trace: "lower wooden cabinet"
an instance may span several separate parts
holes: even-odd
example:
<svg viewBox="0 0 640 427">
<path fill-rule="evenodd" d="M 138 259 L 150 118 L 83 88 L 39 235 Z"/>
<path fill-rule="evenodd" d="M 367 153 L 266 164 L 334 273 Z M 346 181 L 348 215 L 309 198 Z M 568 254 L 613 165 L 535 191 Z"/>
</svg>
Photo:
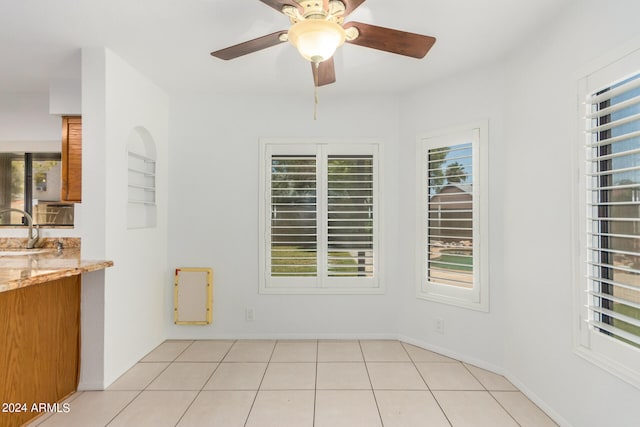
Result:
<svg viewBox="0 0 640 427">
<path fill-rule="evenodd" d="M 19 426 L 44 412 L 65 411 L 65 406 L 56 404 L 76 390 L 79 378 L 80 354 L 80 290 L 81 276 L 78 275 L 6 292 L 0 293 L 0 405 L 0 426 L 7 427 Z"/>
</svg>

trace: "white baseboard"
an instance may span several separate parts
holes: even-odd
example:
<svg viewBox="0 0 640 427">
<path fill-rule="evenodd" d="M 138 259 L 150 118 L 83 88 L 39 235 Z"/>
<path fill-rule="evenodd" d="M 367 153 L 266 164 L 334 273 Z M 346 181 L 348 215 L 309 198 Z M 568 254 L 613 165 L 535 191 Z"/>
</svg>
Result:
<svg viewBox="0 0 640 427">
<path fill-rule="evenodd" d="M 285 334 L 271 333 L 247 334 L 243 333 L 241 334 L 216 334 L 205 338 L 199 337 L 187 337 L 173 336 L 166 339 L 169 340 L 196 340 L 200 339 L 205 340 L 290 340 L 394 340 L 398 339 L 398 334 L 304 334 Z"/>
<path fill-rule="evenodd" d="M 101 391 L 105 390 L 104 384 L 100 383 L 92 383 L 80 382 L 78 385 L 77 391 Z"/>
<path fill-rule="evenodd" d="M 565 419 L 551 407 L 545 403 L 543 399 L 538 396 L 522 383 L 518 378 L 514 376 L 509 373 L 505 373 L 504 376 L 515 386 L 528 398 L 539 407 L 551 418 L 558 424 L 562 427 L 572 427 L 572 424 Z"/>
<path fill-rule="evenodd" d="M 430 344 L 426 342 L 402 335 L 398 335 L 396 339 L 416 346 L 457 360 L 501 375 L 504 375 L 503 369 L 480 359 L 475 358 L 440 347 Z"/>
</svg>

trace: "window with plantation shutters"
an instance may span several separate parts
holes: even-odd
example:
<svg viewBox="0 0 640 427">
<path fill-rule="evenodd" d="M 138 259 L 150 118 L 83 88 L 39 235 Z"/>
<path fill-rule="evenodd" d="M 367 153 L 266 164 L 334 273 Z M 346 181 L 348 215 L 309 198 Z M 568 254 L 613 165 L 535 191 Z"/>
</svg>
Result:
<svg viewBox="0 0 640 427">
<path fill-rule="evenodd" d="M 640 388 L 640 49 L 628 53 L 613 62 L 598 65 L 595 71 L 579 81 L 580 119 L 580 135 L 577 158 L 580 177 L 576 200 L 579 211 L 576 232 L 579 256 L 576 260 L 576 305 L 578 314 L 574 330 L 576 334 L 575 349 L 577 354 L 634 385 Z"/>
<path fill-rule="evenodd" d="M 484 311 L 488 310 L 488 291 L 486 257 L 487 253 L 487 241 L 483 237 L 487 229 L 486 197 L 483 185 L 486 180 L 486 122 L 454 128 L 421 137 L 419 141 L 418 156 L 421 193 L 419 211 L 420 234 L 419 245 L 419 297 L 436 301 Z"/>
<path fill-rule="evenodd" d="M 378 239 L 377 143 L 294 143 L 263 140 L 260 144 L 264 166 L 261 175 L 261 193 L 265 196 L 261 208 L 261 234 L 263 238 L 260 253 L 262 277 L 260 290 L 264 293 L 364 293 L 379 292 Z"/>
<path fill-rule="evenodd" d="M 589 324 L 598 331 L 634 346 L 640 347 L 640 73 L 592 94 L 587 100 L 588 108 L 587 117 L 588 123 L 587 164 L 588 249 L 587 272 L 589 303 Z"/>
</svg>

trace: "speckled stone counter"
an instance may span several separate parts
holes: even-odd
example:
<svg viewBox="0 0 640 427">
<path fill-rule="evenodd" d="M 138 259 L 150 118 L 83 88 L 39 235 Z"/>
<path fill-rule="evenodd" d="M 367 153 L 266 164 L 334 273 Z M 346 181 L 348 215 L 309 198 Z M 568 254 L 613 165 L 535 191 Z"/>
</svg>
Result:
<svg viewBox="0 0 640 427">
<path fill-rule="evenodd" d="M 21 242 L 22 239 L 0 239 L 0 293 L 22 288 L 84 273 L 103 269 L 113 266 L 113 261 L 97 260 L 85 260 L 80 258 L 79 239 L 50 239 L 41 242 L 43 247 L 29 250 L 24 249 L 26 245 Z M 64 248 L 60 251 L 56 248 L 59 240 Z"/>
</svg>

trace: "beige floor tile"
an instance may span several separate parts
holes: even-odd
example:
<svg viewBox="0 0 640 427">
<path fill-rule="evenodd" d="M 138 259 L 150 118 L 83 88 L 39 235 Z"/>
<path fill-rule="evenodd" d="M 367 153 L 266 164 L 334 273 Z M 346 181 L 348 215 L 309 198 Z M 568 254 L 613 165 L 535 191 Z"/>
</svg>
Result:
<svg viewBox="0 0 640 427">
<path fill-rule="evenodd" d="M 317 341 L 313 340 L 307 341 L 278 341 L 275 347 L 273 354 L 271 358 L 271 362 L 316 362 L 317 356 Z"/>
<path fill-rule="evenodd" d="M 441 409 L 429 391 L 401 391 L 375 390 L 375 395 L 382 419 L 385 427 L 421 427 L 425 426 L 434 427 L 449 427 L 450 425 Z"/>
<path fill-rule="evenodd" d="M 163 371 L 169 366 L 169 362 L 147 362 L 145 363 L 138 363 L 131 368 L 108 387 L 108 390 L 143 390 Z"/>
<path fill-rule="evenodd" d="M 369 390 L 317 390 L 316 395 L 315 418 L 315 427 L 377 427 L 382 425 L 373 392 Z"/>
<path fill-rule="evenodd" d="M 273 391 L 266 391 L 262 390 L 258 392 L 252 409 L 245 427 L 313 427 L 314 400 L 314 391 L 295 390 Z"/>
<path fill-rule="evenodd" d="M 45 422 L 49 418 L 56 414 L 52 413 L 44 413 L 39 416 L 33 419 L 27 423 L 24 427 L 35 427 Z M 62 401 L 62 403 L 69 403 L 73 401 L 84 393 L 80 391 L 74 393 Z"/>
<path fill-rule="evenodd" d="M 374 390 L 428 390 L 427 386 L 416 368 L 412 362 L 367 362 L 367 367 L 371 381 Z"/>
<path fill-rule="evenodd" d="M 218 364 L 214 363 L 174 362 L 163 372 L 148 386 L 147 390 L 201 390 L 214 371 Z"/>
<path fill-rule="evenodd" d="M 181 419 L 177 427 L 243 427 L 246 421 L 257 391 L 203 391 L 198 396 Z"/>
<path fill-rule="evenodd" d="M 491 393 L 498 401 L 522 427 L 551 427 L 558 425 L 537 406 L 524 395 L 520 392 L 506 391 L 495 391 Z"/>
<path fill-rule="evenodd" d="M 48 427 L 76 427 L 105 426 L 125 408 L 129 403 L 135 399 L 139 392 L 135 391 L 88 391 L 83 393 L 75 399 L 69 403 L 69 413 L 57 413 L 43 421 L 39 426 Z"/>
<path fill-rule="evenodd" d="M 410 358 L 415 362 L 456 362 L 458 361 L 437 353 L 415 346 L 406 343 L 402 343 L 403 346 L 409 354 Z"/>
<path fill-rule="evenodd" d="M 198 391 L 144 391 L 139 394 L 137 398 L 122 411 L 109 425 L 109 427 L 154 427 L 175 426 L 197 395 Z"/>
<path fill-rule="evenodd" d="M 247 341 L 236 341 L 225 357 L 223 361 L 228 362 L 268 362 L 270 359 L 276 342 L 269 340 L 249 340 Z"/>
<path fill-rule="evenodd" d="M 415 364 L 431 390 L 484 390 L 482 384 L 476 380 L 464 366 L 460 363 L 436 362 L 423 362 Z"/>
<path fill-rule="evenodd" d="M 407 362 L 411 361 L 406 351 L 399 341 L 391 340 L 372 340 L 366 341 L 364 340 L 360 342 L 364 356 L 366 362 Z"/>
<path fill-rule="evenodd" d="M 496 373 L 467 364 L 463 364 L 472 374 L 487 390 L 494 391 L 517 391 L 517 388 L 504 377 Z"/>
<path fill-rule="evenodd" d="M 239 362 L 229 363 L 222 362 L 218 367 L 210 379 L 205 386 L 203 390 L 258 390 L 268 363 Z"/>
<path fill-rule="evenodd" d="M 270 363 L 267 368 L 261 386 L 261 390 L 307 390 L 315 388 L 316 363 Z"/>
<path fill-rule="evenodd" d="M 387 340 L 293 340 L 289 341 L 261 340 L 205 340 L 201 341 L 165 341 L 112 384 L 107 392 L 79 392 L 70 397 L 71 411 L 67 414 L 52 414 L 34 421 L 28 427 L 75 426 L 162 426 L 199 427 L 203 426 L 294 427 L 368 427 L 383 426 L 387 427 L 436 426 L 477 427 L 492 426 L 554 427 L 555 423 L 502 376 L 399 341 Z"/>
<path fill-rule="evenodd" d="M 200 341 L 196 341 L 177 357 L 176 361 L 185 362 L 221 362 L 235 341 L 205 340 Z"/>
<path fill-rule="evenodd" d="M 453 426 L 460 427 L 517 427 L 518 425 L 513 419 L 498 403 L 487 391 L 434 391 L 433 394 Z"/>
<path fill-rule="evenodd" d="M 371 389 L 371 385 L 367 371 L 364 362 L 322 362 L 317 364 L 317 389 L 334 390 L 343 389 L 348 390 Z"/>
<path fill-rule="evenodd" d="M 318 341 L 318 362 L 359 362 L 364 360 L 360 346 L 359 341 Z"/>
<path fill-rule="evenodd" d="M 153 350 L 140 361 L 142 362 L 172 362 L 194 341 L 165 341 Z"/>
</svg>

